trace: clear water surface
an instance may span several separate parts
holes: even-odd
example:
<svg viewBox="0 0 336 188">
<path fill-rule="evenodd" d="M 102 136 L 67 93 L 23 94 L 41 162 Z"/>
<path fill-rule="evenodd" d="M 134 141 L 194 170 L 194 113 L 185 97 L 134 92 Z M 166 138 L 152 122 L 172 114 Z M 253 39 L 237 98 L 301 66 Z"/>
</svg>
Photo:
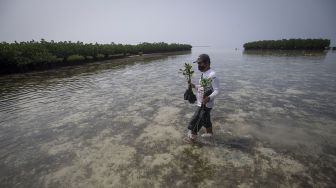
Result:
<svg viewBox="0 0 336 188">
<path fill-rule="evenodd" d="M 285 52 L 279 53 L 230 51 L 212 48 L 194 48 L 191 53 L 182 53 L 148 57 L 123 59 L 32 73 L 0 76 L 0 187 L 336 187 L 336 52 L 321 53 L 309 52 L 301 53 Z M 187 86 L 185 80 L 177 71 L 185 63 L 196 59 L 200 53 L 208 53 L 212 61 L 212 66 L 220 79 L 221 92 L 215 102 L 212 117 L 215 135 L 213 139 L 200 139 L 198 144 L 193 145 L 185 144 L 182 140 L 186 132 L 186 127 L 196 107 L 183 100 L 183 94 Z M 194 83 L 200 75 L 195 66 L 196 73 Z"/>
</svg>

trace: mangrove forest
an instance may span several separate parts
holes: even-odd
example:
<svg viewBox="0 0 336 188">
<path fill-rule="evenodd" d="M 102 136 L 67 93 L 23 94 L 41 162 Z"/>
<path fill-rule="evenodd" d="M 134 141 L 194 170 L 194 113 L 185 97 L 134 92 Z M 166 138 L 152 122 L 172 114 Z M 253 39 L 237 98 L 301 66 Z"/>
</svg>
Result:
<svg viewBox="0 0 336 188">
<path fill-rule="evenodd" d="M 244 44 L 243 46 L 245 50 L 323 50 L 328 48 L 330 44 L 330 40 L 328 39 L 283 39 L 281 40 L 266 40 L 250 42 Z"/>
<path fill-rule="evenodd" d="M 4 42 L 0 43 L 0 74 L 19 72 L 26 72 L 32 70 L 41 70 L 61 66 L 71 65 L 86 62 L 124 57 L 134 55 L 180 51 L 191 51 L 192 46 L 188 44 L 180 44 L 174 43 L 168 44 L 163 42 L 153 43 L 141 43 L 136 45 L 124 44 L 126 45 L 113 43 L 109 44 L 87 43 L 66 41 L 56 42 L 52 40 L 50 42 L 43 39 L 39 41 L 18 42 L 10 43 Z"/>
</svg>

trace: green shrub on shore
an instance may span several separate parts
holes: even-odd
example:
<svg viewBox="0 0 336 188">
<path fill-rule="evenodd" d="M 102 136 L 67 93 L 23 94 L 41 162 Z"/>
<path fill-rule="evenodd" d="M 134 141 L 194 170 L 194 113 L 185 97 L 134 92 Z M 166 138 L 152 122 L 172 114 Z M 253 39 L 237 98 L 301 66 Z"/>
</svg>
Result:
<svg viewBox="0 0 336 188">
<path fill-rule="evenodd" d="M 243 46 L 245 50 L 323 50 L 329 47 L 330 43 L 330 40 L 326 39 L 284 39 L 280 40 L 266 40 L 250 42 L 244 44 L 244 46 Z"/>
<path fill-rule="evenodd" d="M 80 55 L 74 54 L 76 55 L 72 55 L 67 58 L 67 61 L 81 61 L 85 60 L 85 57 L 84 57 Z"/>
<path fill-rule="evenodd" d="M 151 53 L 182 51 L 191 50 L 192 46 L 187 44 L 177 44 L 175 43 L 169 44 L 161 42 L 157 43 L 142 43 L 135 45 L 127 45 L 113 43 L 109 44 L 88 43 L 67 41 L 55 42 L 52 40 L 49 42 L 42 39 L 39 41 L 19 42 L 10 43 L 4 42 L 0 43 L 0 73 L 13 72 L 20 72 L 23 66 L 25 71 L 32 68 L 40 66 L 45 67 L 46 64 L 58 64 L 66 65 L 67 62 L 93 60 L 114 58 L 132 55 Z"/>
</svg>

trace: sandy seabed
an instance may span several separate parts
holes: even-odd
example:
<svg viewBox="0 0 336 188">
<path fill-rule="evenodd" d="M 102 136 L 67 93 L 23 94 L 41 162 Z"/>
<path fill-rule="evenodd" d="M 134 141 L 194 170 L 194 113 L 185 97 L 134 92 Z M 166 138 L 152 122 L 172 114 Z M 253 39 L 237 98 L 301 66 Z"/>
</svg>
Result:
<svg viewBox="0 0 336 188">
<path fill-rule="evenodd" d="M 335 141 L 336 126 L 335 85 L 334 66 L 328 58 L 306 57 L 292 57 L 288 58 L 274 57 L 266 58 L 232 53 L 228 54 L 216 53 L 211 54 L 215 62 L 225 62 L 214 66 L 221 80 L 222 94 L 215 100 L 215 107 L 212 111 L 212 119 L 215 135 L 212 139 L 199 138 L 199 143 L 191 145 L 183 142 L 187 125 L 196 107 L 181 99 L 186 86 L 182 77 L 178 76 L 177 71 L 183 63 L 195 58 L 197 53 L 164 57 L 123 65 L 93 64 L 80 66 L 70 70 L 60 70 L 22 75 L 12 75 L 0 78 L 1 87 L 0 93 L 3 98 L 0 102 L 1 129 L 0 168 L 0 183 L 1 187 L 124 187 L 302 187 L 335 187 L 336 155 Z M 167 64 L 166 69 L 158 69 L 163 63 Z M 315 61 L 324 62 L 317 65 Z"/>
</svg>

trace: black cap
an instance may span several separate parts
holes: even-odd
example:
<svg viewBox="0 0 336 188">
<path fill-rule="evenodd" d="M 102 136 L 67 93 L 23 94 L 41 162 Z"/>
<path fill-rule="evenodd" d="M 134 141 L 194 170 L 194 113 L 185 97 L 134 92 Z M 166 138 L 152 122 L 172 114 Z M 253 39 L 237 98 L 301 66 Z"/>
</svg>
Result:
<svg viewBox="0 0 336 188">
<path fill-rule="evenodd" d="M 210 57 L 206 54 L 203 54 L 199 55 L 198 59 L 192 63 L 204 62 L 205 63 L 209 63 L 210 65 Z"/>
</svg>

